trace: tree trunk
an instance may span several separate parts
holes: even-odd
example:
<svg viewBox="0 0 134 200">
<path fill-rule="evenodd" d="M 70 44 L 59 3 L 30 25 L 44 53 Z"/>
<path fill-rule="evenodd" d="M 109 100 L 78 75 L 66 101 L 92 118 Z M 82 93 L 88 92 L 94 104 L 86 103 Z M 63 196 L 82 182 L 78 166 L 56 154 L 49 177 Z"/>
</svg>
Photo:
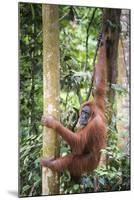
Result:
<svg viewBox="0 0 134 200">
<path fill-rule="evenodd" d="M 130 144 L 129 137 L 129 119 L 130 113 L 129 106 L 129 86 L 130 82 L 129 75 L 129 63 L 130 41 L 129 43 L 130 33 L 129 27 L 130 21 L 129 17 L 130 15 L 130 11 L 125 9 L 123 9 L 121 14 L 121 18 L 122 32 L 121 36 L 122 36 L 119 42 L 118 55 L 118 78 L 117 80 L 119 85 L 122 85 L 127 92 L 125 95 L 121 95 L 117 94 L 116 96 L 117 106 L 117 118 L 121 120 L 118 121 L 117 128 L 119 137 L 119 147 L 125 154 L 129 155 L 130 153 L 130 147 L 129 142 Z"/>
<path fill-rule="evenodd" d="M 118 55 L 118 48 L 120 29 L 120 18 L 121 10 L 119 9 L 109 9 L 105 8 L 107 9 L 103 9 L 103 22 L 102 20 L 103 25 L 102 30 L 105 35 L 106 43 L 106 50 L 107 68 L 107 81 L 108 85 L 107 90 L 107 98 L 109 103 L 108 104 L 106 108 L 107 116 L 107 120 L 108 126 L 109 128 L 112 122 L 112 118 L 115 114 L 116 110 L 114 106 L 115 106 L 115 92 L 112 88 L 112 84 L 114 84 L 117 82 L 118 72 L 118 66 L 117 68 L 118 59 L 117 61 Z M 108 162 L 108 158 L 104 156 L 106 155 L 102 155 L 100 165 Z M 107 142 L 109 146 L 110 135 L 111 137 L 110 131 L 108 131 L 108 140 Z M 115 125 L 115 130 L 116 128 L 116 123 Z"/>
<path fill-rule="evenodd" d="M 44 100 L 43 98 L 44 107 L 43 111 L 45 116 L 50 115 L 51 115 L 59 119 L 59 93 L 60 89 L 59 78 L 60 57 L 59 52 L 59 36 L 58 15 L 58 6 L 54 5 L 42 5 L 43 27 L 43 86 L 44 96 L 43 94 Z M 57 134 L 56 134 L 54 130 L 44 127 L 43 132 L 43 156 L 47 158 L 54 157 L 56 157 L 58 154 L 59 147 Z M 43 167 L 42 172 L 42 195 L 59 194 L 59 178 L 58 174 L 45 167 Z"/>
<path fill-rule="evenodd" d="M 106 47 L 107 65 L 107 80 L 108 84 L 107 93 L 107 97 L 109 102 L 108 115 L 108 124 L 110 125 L 114 112 L 115 100 L 115 91 L 112 87 L 112 84 L 116 84 L 117 83 L 118 71 L 118 47 L 120 31 L 120 21 L 121 9 L 104 9 L 104 14 L 103 21 L 104 29 L 106 37 Z"/>
</svg>

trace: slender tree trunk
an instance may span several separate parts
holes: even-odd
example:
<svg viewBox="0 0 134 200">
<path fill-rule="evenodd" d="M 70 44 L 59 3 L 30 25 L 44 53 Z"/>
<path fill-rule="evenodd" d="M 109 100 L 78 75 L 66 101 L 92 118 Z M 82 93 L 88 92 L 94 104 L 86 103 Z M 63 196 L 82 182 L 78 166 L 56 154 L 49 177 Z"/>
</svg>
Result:
<svg viewBox="0 0 134 200">
<path fill-rule="evenodd" d="M 59 53 L 59 37 L 58 16 L 58 6 L 54 5 L 42 5 L 43 27 L 43 89 L 44 93 L 43 97 L 44 109 L 43 108 L 44 115 L 51 115 L 59 119 L 59 68 L 60 64 Z M 58 150 L 59 148 L 57 135 L 54 130 L 44 127 L 43 132 L 43 156 L 47 158 L 54 157 L 58 156 Z M 50 170 L 50 169 L 43 167 L 42 172 L 42 195 L 59 194 L 59 177 L 57 173 Z"/>
<path fill-rule="evenodd" d="M 130 32 L 129 28 L 130 20 L 129 15 L 130 17 L 130 11 L 126 9 L 123 9 L 121 13 L 121 18 L 122 32 L 121 37 L 119 42 L 118 55 L 118 79 L 117 78 L 118 84 L 119 84 L 123 86 L 128 93 L 127 93 L 124 95 L 117 94 L 116 96 L 117 106 L 117 118 L 120 119 L 117 125 L 117 128 L 119 136 L 119 146 L 120 148 L 125 154 L 130 155 L 130 151 L 129 130 L 129 118 L 130 114 L 129 103 L 129 86 L 130 82 L 129 73 L 129 62 L 130 54 L 129 56 L 130 48 L 130 38 Z"/>
</svg>

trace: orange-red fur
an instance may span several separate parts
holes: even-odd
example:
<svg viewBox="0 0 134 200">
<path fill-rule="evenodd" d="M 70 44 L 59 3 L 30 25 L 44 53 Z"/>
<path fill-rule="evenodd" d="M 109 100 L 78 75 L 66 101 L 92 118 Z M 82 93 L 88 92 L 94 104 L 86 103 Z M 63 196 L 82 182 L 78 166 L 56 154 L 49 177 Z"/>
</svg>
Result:
<svg viewBox="0 0 134 200">
<path fill-rule="evenodd" d="M 55 159 L 42 159 L 41 164 L 52 169 L 53 170 L 58 171 L 69 170 L 72 176 L 77 177 L 81 176 L 85 172 L 90 172 L 95 169 L 98 165 L 100 160 L 101 153 L 101 149 L 104 148 L 105 144 L 106 130 L 106 125 L 104 111 L 104 101 L 106 81 L 106 60 L 105 45 L 103 40 L 103 45 L 99 49 L 97 60 L 97 63 L 95 67 L 95 73 L 94 84 L 95 90 L 94 95 L 94 99 L 92 102 L 88 101 L 83 104 L 81 108 L 86 105 L 89 105 L 92 111 L 92 112 L 87 125 L 79 130 L 75 134 L 53 118 L 48 117 L 44 118 L 43 124 L 50 128 L 54 128 L 57 132 L 67 143 L 71 146 L 72 152 L 71 154 L 61 158 Z"/>
</svg>

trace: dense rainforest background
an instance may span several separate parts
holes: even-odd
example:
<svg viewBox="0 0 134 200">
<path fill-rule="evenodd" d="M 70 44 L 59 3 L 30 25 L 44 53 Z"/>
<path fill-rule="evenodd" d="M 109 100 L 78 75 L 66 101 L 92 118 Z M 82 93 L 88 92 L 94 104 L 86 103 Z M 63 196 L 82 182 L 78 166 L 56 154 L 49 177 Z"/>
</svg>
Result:
<svg viewBox="0 0 134 200">
<path fill-rule="evenodd" d="M 20 95 L 20 119 L 19 142 L 19 180 L 20 196 L 34 196 L 41 195 L 42 186 L 42 175 L 40 163 L 40 158 L 42 155 L 42 133 L 41 118 L 43 111 L 43 69 L 42 65 L 43 61 L 42 12 L 42 5 L 30 3 L 19 3 L 19 51 Z M 130 10 L 121 10 L 120 23 L 120 35 L 118 49 L 118 65 L 116 69 L 118 71 L 116 79 L 110 86 L 110 90 L 114 92 L 114 97 L 109 100 L 109 91 L 106 100 L 107 104 L 106 115 L 108 119 L 108 127 L 107 146 L 103 151 L 103 156 L 105 159 L 93 173 L 84 175 L 81 179 L 81 183 L 77 184 L 72 181 L 69 172 L 66 171 L 60 175 L 60 194 L 83 193 L 88 192 L 121 191 L 130 189 L 130 155 L 129 112 L 129 91 L 130 93 L 129 55 L 130 25 Z M 74 129 L 78 115 L 79 110 L 81 103 L 87 99 L 89 89 L 91 86 L 91 82 L 93 70 L 93 62 L 96 49 L 98 33 L 100 32 L 102 24 L 102 18 L 103 8 L 97 8 L 70 6 L 59 6 L 59 22 L 60 32 L 59 31 L 60 44 L 60 114 L 61 122 L 70 129 Z M 60 155 L 63 156 L 70 152 L 70 147 L 61 139 L 60 146 Z M 118 26 L 109 19 L 108 23 L 113 29 Z M 111 70 L 111 77 L 113 72 Z"/>
</svg>

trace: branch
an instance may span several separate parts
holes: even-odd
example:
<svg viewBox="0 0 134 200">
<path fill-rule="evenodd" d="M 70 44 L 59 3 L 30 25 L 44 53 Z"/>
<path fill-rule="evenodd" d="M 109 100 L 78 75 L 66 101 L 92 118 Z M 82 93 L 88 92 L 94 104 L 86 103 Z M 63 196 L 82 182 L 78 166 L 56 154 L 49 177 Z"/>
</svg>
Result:
<svg viewBox="0 0 134 200">
<path fill-rule="evenodd" d="M 88 44 L 89 34 L 89 30 L 92 23 L 94 19 L 94 17 L 97 9 L 96 7 L 93 11 L 91 18 L 88 24 L 87 30 L 86 43 L 86 61 L 85 70 L 83 71 L 86 71 L 88 62 Z"/>
<path fill-rule="evenodd" d="M 86 100 L 88 101 L 92 90 L 93 84 L 95 73 L 95 64 L 98 51 L 102 37 L 102 28 L 100 32 L 98 35 L 97 42 L 98 40 L 96 50 L 94 55 L 93 62 L 92 67 L 93 65 L 93 73 L 91 81 L 91 83 L 87 96 Z"/>
</svg>

